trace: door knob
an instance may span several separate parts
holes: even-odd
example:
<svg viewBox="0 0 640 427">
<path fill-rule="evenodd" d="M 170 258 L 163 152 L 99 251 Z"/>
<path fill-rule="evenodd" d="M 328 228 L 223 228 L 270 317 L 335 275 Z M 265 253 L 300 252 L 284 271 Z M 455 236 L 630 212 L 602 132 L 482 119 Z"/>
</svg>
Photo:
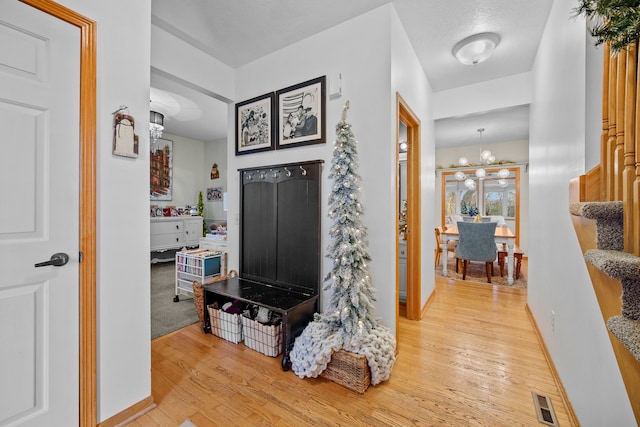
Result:
<svg viewBox="0 0 640 427">
<path fill-rule="evenodd" d="M 53 266 L 58 267 L 63 266 L 67 264 L 69 260 L 69 256 L 65 253 L 56 253 L 51 256 L 50 260 L 38 263 L 35 264 L 35 267 Z"/>
</svg>

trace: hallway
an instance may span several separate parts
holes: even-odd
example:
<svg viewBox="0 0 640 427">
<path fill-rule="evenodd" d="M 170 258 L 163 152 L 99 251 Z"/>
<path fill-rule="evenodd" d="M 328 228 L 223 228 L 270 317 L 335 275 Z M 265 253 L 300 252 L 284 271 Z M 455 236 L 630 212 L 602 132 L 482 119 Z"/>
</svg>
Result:
<svg viewBox="0 0 640 427">
<path fill-rule="evenodd" d="M 128 425 L 137 426 L 178 425 L 188 418 L 199 427 L 218 425 L 437 425 L 538 426 L 531 391 L 550 396 L 560 425 L 571 425 L 541 348 L 525 310 L 526 291 L 466 282 L 438 279 L 436 283 L 436 296 L 430 304 L 422 321 L 415 322 L 400 318 L 401 337 L 399 344 L 400 353 L 389 381 L 376 387 L 371 387 L 361 396 L 324 379 L 300 379 L 291 372 L 281 372 L 279 358 L 266 357 L 239 344 L 235 345 L 210 335 L 204 335 L 196 324 L 152 341 L 152 389 L 157 407 Z"/>
</svg>

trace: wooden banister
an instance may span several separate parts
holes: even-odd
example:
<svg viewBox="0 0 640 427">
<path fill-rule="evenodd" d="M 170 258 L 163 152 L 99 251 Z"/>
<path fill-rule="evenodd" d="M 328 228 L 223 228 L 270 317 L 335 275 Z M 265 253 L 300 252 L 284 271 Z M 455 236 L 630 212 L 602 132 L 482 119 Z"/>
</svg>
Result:
<svg viewBox="0 0 640 427">
<path fill-rule="evenodd" d="M 612 53 L 608 44 L 605 44 L 603 67 L 602 106 L 602 127 L 600 155 L 600 164 L 583 177 L 584 201 L 622 201 L 624 208 L 624 251 L 640 257 L 640 141 L 640 92 L 637 85 L 640 80 L 640 68 L 638 64 L 638 45 L 637 41 L 618 53 Z"/>
<path fill-rule="evenodd" d="M 625 252 L 640 256 L 640 92 L 638 85 L 640 78 L 640 68 L 638 64 L 638 41 L 616 54 L 611 52 L 609 45 L 605 42 L 603 69 L 602 102 L 602 132 L 600 142 L 600 164 L 570 183 L 570 202 L 621 201 L 623 205 L 624 247 Z M 631 403 L 637 421 L 640 422 L 640 363 L 613 334 L 609 332 L 612 345 Z M 588 268 L 594 290 L 605 322 L 610 318 L 621 313 L 621 287 L 619 281 L 611 278 L 589 263 Z M 583 253 L 595 246 L 595 222 L 574 215 L 572 219 Z"/>
</svg>

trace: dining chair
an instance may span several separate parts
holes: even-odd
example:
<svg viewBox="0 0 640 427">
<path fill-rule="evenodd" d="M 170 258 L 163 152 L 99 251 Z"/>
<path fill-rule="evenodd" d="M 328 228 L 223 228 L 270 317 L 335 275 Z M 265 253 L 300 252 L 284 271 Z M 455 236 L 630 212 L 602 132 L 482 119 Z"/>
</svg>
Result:
<svg viewBox="0 0 640 427">
<path fill-rule="evenodd" d="M 437 268 L 441 261 L 442 249 L 442 237 L 441 239 L 442 227 L 435 227 L 434 232 L 435 230 L 436 247 L 434 250 L 434 254 L 435 262 L 434 267 Z M 455 253 L 455 248 L 458 242 L 454 241 L 448 241 L 447 244 L 448 252 Z M 456 262 L 456 271 L 458 271 L 458 267 Z"/>
<path fill-rule="evenodd" d="M 497 256 L 497 249 L 495 241 L 495 230 L 497 224 L 492 222 L 484 223 L 478 223 L 458 222 L 459 239 L 455 249 L 456 257 L 462 260 L 462 268 L 463 280 L 465 280 L 467 267 L 470 261 L 478 261 L 485 262 L 485 266 L 488 282 L 491 283 L 491 279 L 493 264 Z"/>
</svg>

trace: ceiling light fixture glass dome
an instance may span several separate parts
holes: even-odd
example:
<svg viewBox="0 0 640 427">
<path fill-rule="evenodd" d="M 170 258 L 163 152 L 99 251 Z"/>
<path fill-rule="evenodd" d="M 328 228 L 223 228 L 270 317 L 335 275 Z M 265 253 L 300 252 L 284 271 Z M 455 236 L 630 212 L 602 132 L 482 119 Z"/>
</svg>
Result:
<svg viewBox="0 0 640 427">
<path fill-rule="evenodd" d="M 509 177 L 510 173 L 508 169 L 502 169 L 497 173 L 498 177 L 504 179 L 508 177 Z"/>
<path fill-rule="evenodd" d="M 463 65 L 475 65 L 481 63 L 489 58 L 500 41 L 499 34 L 488 32 L 473 35 L 466 38 L 457 43 L 453 48 L 452 53 Z"/>
<path fill-rule="evenodd" d="M 467 178 L 464 183 L 467 188 L 471 190 L 473 190 L 476 188 L 476 184 L 474 180 L 470 178 Z"/>
</svg>

